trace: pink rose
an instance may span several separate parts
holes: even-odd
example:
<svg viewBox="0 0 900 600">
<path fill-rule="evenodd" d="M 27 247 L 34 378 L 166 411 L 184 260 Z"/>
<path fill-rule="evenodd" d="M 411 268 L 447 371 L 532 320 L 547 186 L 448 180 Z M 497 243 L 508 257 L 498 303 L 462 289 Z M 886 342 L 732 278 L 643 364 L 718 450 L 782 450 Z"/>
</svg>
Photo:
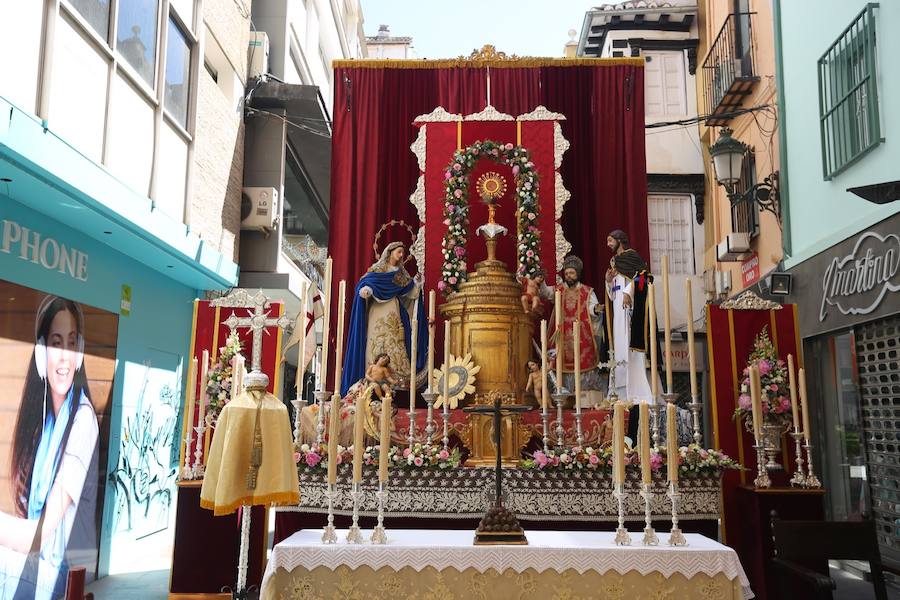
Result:
<svg viewBox="0 0 900 600">
<path fill-rule="evenodd" d="M 516 176 L 519 172 L 519 167 L 520 166 L 516 165 L 512 167 L 512 172 L 513 176 Z"/>
<path fill-rule="evenodd" d="M 301 453 L 297 452 L 295 452 L 294 455 L 293 454 L 295 464 L 299 463 L 299 462 L 301 458 Z"/>
<path fill-rule="evenodd" d="M 408 447 L 403 450 L 403 456 L 404 458 L 408 457 L 411 453 L 411 449 Z"/>
<path fill-rule="evenodd" d="M 770 362 L 765 359 L 761 359 L 758 364 L 759 370 L 761 376 L 768 374 L 771 370 L 772 367 Z"/>
<path fill-rule="evenodd" d="M 505 149 L 508 150 L 513 150 L 514 146 L 512 143 L 508 143 L 505 145 Z"/>
<path fill-rule="evenodd" d="M 456 163 L 453 165 L 453 169 L 457 171 L 461 170 L 462 169 L 462 165 L 460 163 Z"/>
<path fill-rule="evenodd" d="M 458 280 L 456 276 L 451 276 L 448 280 L 451 285 L 455 285 L 456 284 Z"/>
<path fill-rule="evenodd" d="M 454 250 L 455 254 L 458 258 L 462 258 L 464 256 L 466 252 L 465 248 L 461 246 L 457 246 Z"/>
<path fill-rule="evenodd" d="M 783 410 L 786 411 L 791 409 L 791 404 L 789 399 L 785 397 L 781 396 L 780 399 Z"/>
<path fill-rule="evenodd" d="M 778 391 L 778 386 L 774 383 L 770 385 L 769 388 L 771 391 L 776 392 Z"/>
<path fill-rule="evenodd" d="M 450 455 L 448 451 L 444 449 L 443 449 L 438 453 L 438 458 L 441 460 L 446 460 L 448 459 Z"/>
<path fill-rule="evenodd" d="M 554 456 L 554 457 L 551 458 L 550 461 L 553 466 L 557 466 L 558 465 L 560 461 L 559 457 Z"/>
<path fill-rule="evenodd" d="M 651 454 L 650 462 L 651 470 L 658 470 L 662 466 L 663 462 L 663 458 L 661 454 L 655 453 Z"/>
<path fill-rule="evenodd" d="M 305 458 L 306 464 L 310 467 L 315 467 L 321 461 L 321 457 L 315 453 L 308 453 Z"/>
<path fill-rule="evenodd" d="M 745 367 L 743 371 L 743 374 L 745 378 L 748 376 L 749 376 L 749 371 L 750 371 L 749 367 Z"/>
<path fill-rule="evenodd" d="M 454 192 L 454 196 L 457 198 L 461 198 L 463 194 L 461 189 L 456 189 Z"/>
<path fill-rule="evenodd" d="M 449 217 L 448 219 L 444 219 L 443 222 L 444 225 L 449 227 L 450 226 L 450 222 Z"/>
<path fill-rule="evenodd" d="M 438 282 L 438 289 L 443 292 L 446 289 L 447 285 L 447 284 L 442 280 Z"/>
<path fill-rule="evenodd" d="M 450 171 L 446 171 L 444 176 L 446 181 L 452 178 L 452 175 Z"/>
<path fill-rule="evenodd" d="M 709 454 L 709 453 L 707 450 L 703 449 L 701 449 L 699 453 L 701 459 L 705 459 L 708 458 Z"/>
<path fill-rule="evenodd" d="M 545 466 L 548 462 L 548 457 L 542 451 L 538 450 L 533 455 L 534 460 L 537 465 L 541 468 Z"/>
<path fill-rule="evenodd" d="M 416 457 L 415 457 L 413 463 L 414 461 L 415 466 L 419 467 L 423 465 L 423 461 L 422 457 L 418 456 Z"/>
<path fill-rule="evenodd" d="M 744 410 L 751 410 L 752 404 L 751 397 L 743 393 L 738 399 L 739 403 L 739 407 Z"/>
<path fill-rule="evenodd" d="M 529 212 L 527 216 L 529 220 L 533 220 L 536 218 L 536 214 L 532 212 Z"/>
<path fill-rule="evenodd" d="M 343 458 L 341 453 L 337 453 L 336 459 L 336 464 L 340 465 L 343 461 Z"/>
<path fill-rule="evenodd" d="M 590 455 L 588 460 L 591 465 L 595 465 L 599 464 L 600 460 L 598 456 L 593 454 L 591 455 Z"/>
</svg>

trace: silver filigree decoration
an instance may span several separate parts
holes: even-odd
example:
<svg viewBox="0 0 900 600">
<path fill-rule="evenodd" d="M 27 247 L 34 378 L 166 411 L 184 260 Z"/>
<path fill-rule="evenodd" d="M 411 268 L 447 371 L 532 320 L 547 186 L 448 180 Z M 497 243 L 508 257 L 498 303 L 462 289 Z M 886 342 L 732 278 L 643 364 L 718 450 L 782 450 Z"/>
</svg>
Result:
<svg viewBox="0 0 900 600">
<path fill-rule="evenodd" d="M 424 275 L 425 271 L 425 229 L 424 225 L 421 225 L 416 236 L 416 238 L 410 248 L 410 253 L 414 256 L 417 267 L 417 272 Z M 424 202 L 423 204 L 423 215 L 424 213 Z M 424 221 L 424 217 L 420 220 Z"/>
<path fill-rule="evenodd" d="M 782 305 L 776 302 L 765 300 L 756 295 L 752 290 L 747 290 L 735 298 L 723 302 L 720 306 L 721 309 L 742 310 L 778 310 L 782 309 Z"/>
<path fill-rule="evenodd" d="M 518 121 L 553 121 L 566 120 L 566 116 L 561 113 L 552 112 L 543 105 L 538 105 L 534 110 L 528 113 L 520 115 L 515 119 Z"/>
<path fill-rule="evenodd" d="M 447 112 L 443 107 L 438 106 L 430 113 L 420 115 L 414 119 L 414 122 L 424 123 L 433 122 L 456 122 L 464 120 L 461 115 Z"/>
<path fill-rule="evenodd" d="M 566 204 L 571 199 L 571 192 L 565 188 L 562 176 L 558 171 L 555 174 L 555 220 L 558 221 L 562 218 L 563 211 Z"/>
<path fill-rule="evenodd" d="M 514 119 L 511 115 L 497 111 L 497 109 L 491 105 L 487 105 L 482 111 L 465 116 L 464 121 L 513 121 Z"/>
<path fill-rule="evenodd" d="M 556 263 L 557 271 L 562 266 L 564 258 L 571 251 L 572 245 L 565 237 L 561 224 L 558 222 L 555 223 L 556 259 Z"/>
<path fill-rule="evenodd" d="M 417 181 L 416 189 L 411 195 L 409 199 L 412 205 L 416 208 L 419 222 L 425 222 L 426 218 L 426 207 L 425 184 L 425 180 L 424 175 L 420 175 Z"/>
<path fill-rule="evenodd" d="M 424 172 L 426 165 L 426 136 L 427 124 L 423 124 L 419 129 L 418 135 L 415 141 L 410 145 L 410 149 L 416 157 L 420 172 Z"/>
<path fill-rule="evenodd" d="M 570 145 L 569 141 L 563 136 L 561 124 L 558 121 L 554 123 L 554 165 L 555 169 L 559 169 L 563 159 L 563 154 L 569 149 Z"/>
<path fill-rule="evenodd" d="M 245 288 L 238 288 L 231 291 L 229 294 L 213 300 L 209 304 L 214 307 L 243 308 L 253 308 L 259 305 L 267 308 L 269 301 L 261 289 L 254 293 Z"/>
</svg>

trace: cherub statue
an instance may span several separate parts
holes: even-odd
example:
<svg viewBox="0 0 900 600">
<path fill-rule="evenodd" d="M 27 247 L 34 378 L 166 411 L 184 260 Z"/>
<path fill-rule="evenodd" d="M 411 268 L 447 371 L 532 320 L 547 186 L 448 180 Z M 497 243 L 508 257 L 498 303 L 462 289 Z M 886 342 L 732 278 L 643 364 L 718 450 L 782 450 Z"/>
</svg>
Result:
<svg viewBox="0 0 900 600">
<path fill-rule="evenodd" d="M 599 445 L 603 447 L 612 443 L 614 430 L 612 422 L 612 411 L 609 411 L 605 416 L 603 421 L 600 426 L 599 433 Z"/>
<path fill-rule="evenodd" d="M 543 406 L 543 395 L 542 374 L 538 361 L 532 359 L 527 361 L 526 366 L 527 374 L 526 385 L 525 392 L 533 392 L 539 406 Z"/>
<path fill-rule="evenodd" d="M 386 353 L 380 353 L 375 358 L 375 362 L 366 369 L 365 375 L 365 379 L 367 383 L 375 384 L 375 391 L 378 398 L 382 399 L 386 393 L 390 395 L 393 387 L 400 382 L 395 376 L 393 370 L 390 366 L 390 356 Z"/>
<path fill-rule="evenodd" d="M 536 272 L 533 277 L 524 277 L 522 281 L 523 293 L 521 296 L 521 301 L 524 312 L 528 313 L 533 311 L 537 311 L 541 304 L 540 294 L 539 296 L 540 289 L 544 281 L 544 276 L 542 272 Z"/>
</svg>

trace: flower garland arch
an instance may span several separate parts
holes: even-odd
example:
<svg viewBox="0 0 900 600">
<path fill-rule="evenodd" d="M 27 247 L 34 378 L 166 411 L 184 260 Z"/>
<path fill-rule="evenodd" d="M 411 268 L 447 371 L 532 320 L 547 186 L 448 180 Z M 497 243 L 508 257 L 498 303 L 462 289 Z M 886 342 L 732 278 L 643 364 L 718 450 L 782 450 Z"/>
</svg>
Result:
<svg viewBox="0 0 900 600">
<path fill-rule="evenodd" d="M 439 290 L 446 295 L 458 290 L 460 285 L 467 278 L 466 261 L 466 247 L 468 231 L 470 173 L 479 159 L 488 159 L 511 167 L 515 182 L 515 193 L 517 209 L 517 276 L 533 277 L 540 269 L 540 232 L 537 226 L 540 210 L 538 200 L 539 178 L 527 149 L 510 143 L 504 144 L 489 140 L 477 141 L 463 149 L 456 151 L 444 174 L 445 190 L 444 223 L 447 227 L 442 243 L 443 262 Z"/>
</svg>

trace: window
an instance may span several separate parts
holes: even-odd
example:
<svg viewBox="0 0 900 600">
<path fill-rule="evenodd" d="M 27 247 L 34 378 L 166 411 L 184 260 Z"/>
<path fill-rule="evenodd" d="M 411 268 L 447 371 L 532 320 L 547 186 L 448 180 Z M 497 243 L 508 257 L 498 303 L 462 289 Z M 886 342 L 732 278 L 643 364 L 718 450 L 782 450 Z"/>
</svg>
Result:
<svg viewBox="0 0 900 600">
<path fill-rule="evenodd" d="M 103 40 L 107 40 L 109 28 L 110 0 L 70 0 L 71 4 L 76 10 Z"/>
<path fill-rule="evenodd" d="M 748 148 L 743 159 L 741 178 L 735 186 L 734 192 L 740 199 L 732 203 L 731 207 L 732 223 L 732 231 L 738 233 L 748 233 L 751 238 L 758 236 L 759 232 L 759 209 L 753 194 L 745 195 L 756 183 L 755 154 L 754 149 Z"/>
<path fill-rule="evenodd" d="M 672 195 L 650 195 L 648 199 L 648 214 L 650 241 L 651 271 L 655 273 L 661 272 L 662 255 L 668 255 L 670 274 L 695 274 L 693 234 L 692 196 L 688 194 L 674 194 Z"/>
<path fill-rule="evenodd" d="M 118 5 L 117 34 L 117 51 L 126 61 L 144 80 L 150 87 L 154 88 L 154 70 L 156 57 L 158 0 L 119 0 Z"/>
<path fill-rule="evenodd" d="M 165 76 L 165 91 L 164 104 L 166 109 L 182 127 L 187 128 L 187 123 L 189 100 L 191 52 L 189 41 L 171 16 L 168 25 Z"/>
<path fill-rule="evenodd" d="M 682 51 L 649 51 L 644 53 L 645 59 L 645 114 L 649 117 L 676 116 L 683 116 L 687 114 L 687 101 L 685 85 L 685 77 L 684 56 Z"/>
<path fill-rule="evenodd" d="M 878 4 L 869 3 L 820 58 L 818 62 L 818 75 L 823 171 L 824 179 L 830 180 L 880 143 L 880 130 L 876 74 L 876 26 L 874 11 Z"/>
</svg>

